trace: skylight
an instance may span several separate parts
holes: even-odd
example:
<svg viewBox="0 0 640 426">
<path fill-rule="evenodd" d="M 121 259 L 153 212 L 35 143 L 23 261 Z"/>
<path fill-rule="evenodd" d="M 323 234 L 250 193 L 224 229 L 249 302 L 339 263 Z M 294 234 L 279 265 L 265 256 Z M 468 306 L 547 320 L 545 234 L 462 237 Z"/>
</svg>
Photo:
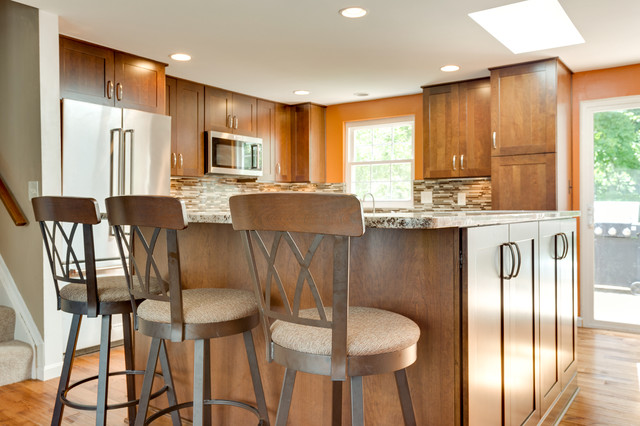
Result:
<svg viewBox="0 0 640 426">
<path fill-rule="evenodd" d="M 512 4 L 472 13 L 468 15 L 500 42 L 515 54 L 548 49 L 584 43 L 584 40 L 557 0 L 528 0 Z"/>
</svg>

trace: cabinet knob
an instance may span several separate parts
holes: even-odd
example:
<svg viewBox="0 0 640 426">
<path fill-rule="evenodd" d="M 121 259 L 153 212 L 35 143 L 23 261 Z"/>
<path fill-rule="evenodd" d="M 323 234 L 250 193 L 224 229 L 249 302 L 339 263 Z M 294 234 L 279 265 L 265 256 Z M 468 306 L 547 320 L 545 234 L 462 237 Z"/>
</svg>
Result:
<svg viewBox="0 0 640 426">
<path fill-rule="evenodd" d="M 108 99 L 112 99 L 113 95 L 114 87 L 113 83 L 110 79 L 107 83 L 107 97 Z"/>
</svg>

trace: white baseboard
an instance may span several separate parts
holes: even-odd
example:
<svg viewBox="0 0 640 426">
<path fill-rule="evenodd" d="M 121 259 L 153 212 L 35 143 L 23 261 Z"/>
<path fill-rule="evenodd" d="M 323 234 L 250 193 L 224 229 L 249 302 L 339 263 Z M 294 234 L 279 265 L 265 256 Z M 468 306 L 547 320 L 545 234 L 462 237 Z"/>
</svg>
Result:
<svg viewBox="0 0 640 426">
<path fill-rule="evenodd" d="M 579 327 L 583 327 L 583 321 L 582 317 L 578 316 L 577 319 L 577 326 Z"/>
<path fill-rule="evenodd" d="M 54 363 L 50 365 L 47 365 L 43 367 L 43 377 L 39 380 L 47 380 L 59 377 L 61 374 L 61 372 L 63 365 L 62 361 L 57 363 Z"/>
<path fill-rule="evenodd" d="M 41 374 L 43 361 L 43 351 L 44 341 L 18 289 L 8 268 L 0 254 L 0 287 L 3 291 L 1 292 L 2 296 L 6 296 L 6 300 L 0 300 L 3 303 L 14 309 L 16 316 L 15 339 L 25 342 L 31 345 L 33 350 L 33 360 L 31 378 L 36 378 L 42 380 Z"/>
</svg>

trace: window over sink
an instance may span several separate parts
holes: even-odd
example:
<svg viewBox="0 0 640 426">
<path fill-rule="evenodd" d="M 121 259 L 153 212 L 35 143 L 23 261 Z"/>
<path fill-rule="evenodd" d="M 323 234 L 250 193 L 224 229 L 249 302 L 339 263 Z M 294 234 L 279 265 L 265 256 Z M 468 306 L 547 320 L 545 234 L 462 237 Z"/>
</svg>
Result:
<svg viewBox="0 0 640 426">
<path fill-rule="evenodd" d="M 347 192 L 354 193 L 361 199 L 367 194 L 372 194 L 375 198 L 375 204 L 377 208 L 409 208 L 413 206 L 414 146 L 414 126 L 415 120 L 413 116 L 352 122 L 346 123 L 347 142 L 346 147 L 346 168 L 345 173 L 347 188 Z M 371 198 L 366 197 L 365 207 L 372 207 Z"/>
</svg>

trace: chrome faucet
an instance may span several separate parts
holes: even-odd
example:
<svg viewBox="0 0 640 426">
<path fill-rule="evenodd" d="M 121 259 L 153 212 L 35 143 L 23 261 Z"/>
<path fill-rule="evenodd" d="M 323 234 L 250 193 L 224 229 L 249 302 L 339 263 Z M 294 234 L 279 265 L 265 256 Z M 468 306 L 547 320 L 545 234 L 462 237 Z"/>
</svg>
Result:
<svg viewBox="0 0 640 426">
<path fill-rule="evenodd" d="M 372 204 L 373 208 L 372 213 L 376 214 L 374 213 L 376 212 L 375 203 L 375 199 L 372 193 L 365 193 L 361 198 L 361 202 L 364 203 L 367 196 L 370 196 L 372 200 Z"/>
</svg>

